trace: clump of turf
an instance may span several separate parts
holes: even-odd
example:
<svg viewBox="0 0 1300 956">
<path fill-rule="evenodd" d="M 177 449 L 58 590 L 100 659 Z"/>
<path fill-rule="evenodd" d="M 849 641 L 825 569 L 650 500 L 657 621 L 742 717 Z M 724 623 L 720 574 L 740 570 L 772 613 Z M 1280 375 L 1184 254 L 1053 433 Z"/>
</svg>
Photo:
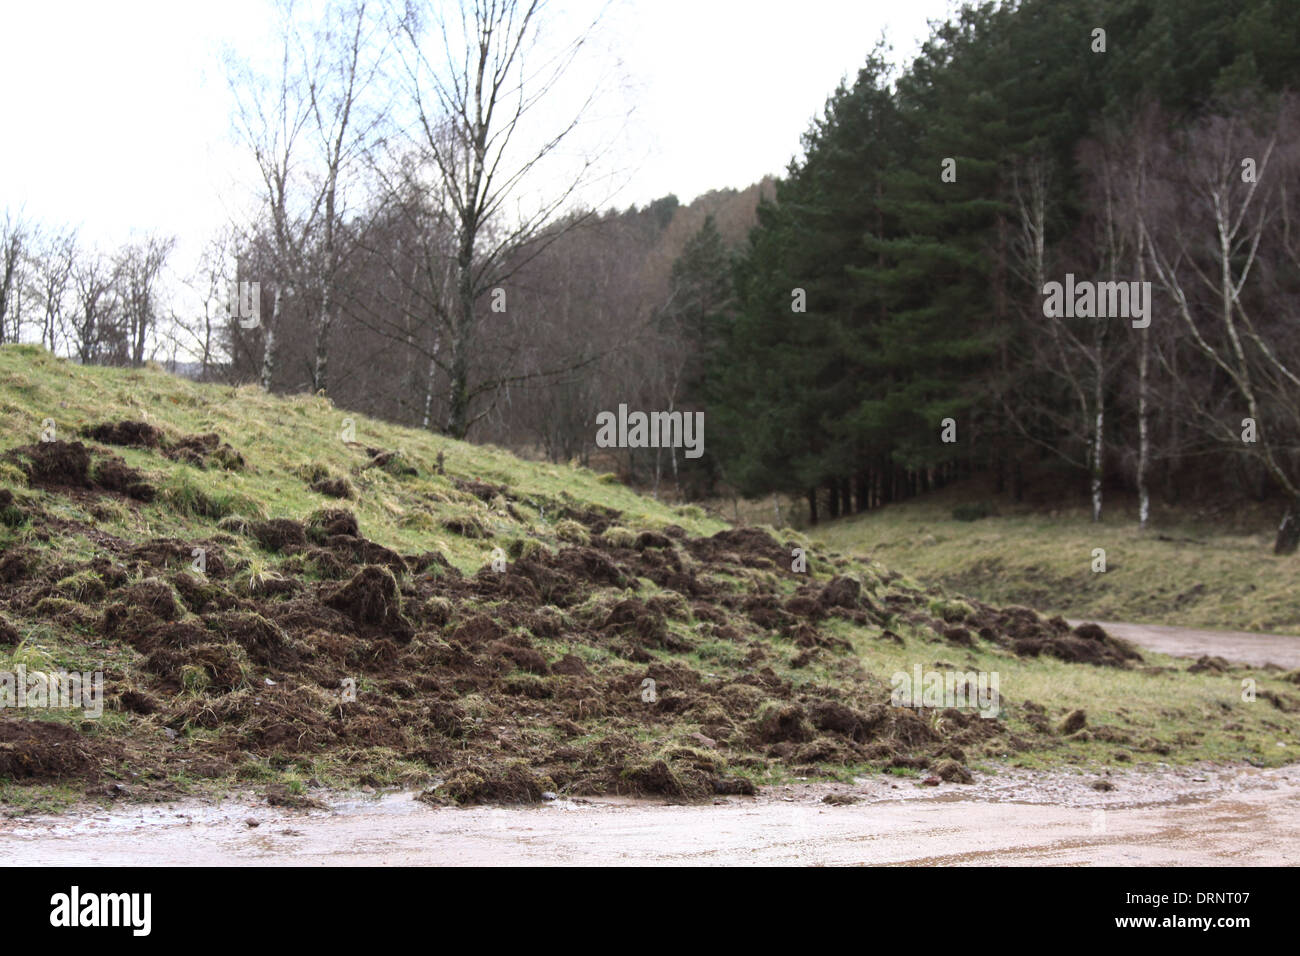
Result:
<svg viewBox="0 0 1300 956">
<path fill-rule="evenodd" d="M 333 591 L 324 602 L 327 606 L 343 612 L 358 624 L 379 628 L 387 636 L 408 642 L 413 634 L 412 626 L 402 617 L 402 599 L 396 578 L 389 568 L 376 565 L 368 565 L 359 570 L 353 577 Z"/>
<path fill-rule="evenodd" d="M 590 535 L 586 528 L 579 522 L 569 519 L 562 519 L 554 525 L 555 536 L 562 541 L 583 546 L 590 545 Z"/>
<path fill-rule="evenodd" d="M 1058 727 L 1058 732 L 1063 735 L 1068 735 L 1073 734 L 1085 728 L 1087 724 L 1087 716 L 1085 711 L 1081 709 L 1075 709 L 1068 714 L 1061 722 Z"/>
<path fill-rule="evenodd" d="M 479 519 L 471 515 L 459 515 L 446 518 L 441 521 L 442 527 L 462 537 L 472 539 L 483 539 L 489 537 L 488 531 Z"/>
<path fill-rule="evenodd" d="M 0 488 L 0 524 L 10 528 L 18 528 L 28 520 L 25 513 L 18 505 L 12 492 L 7 488 Z"/>
<path fill-rule="evenodd" d="M 399 478 L 406 477 L 418 477 L 419 471 L 401 450 L 388 451 L 374 448 L 366 450 L 371 457 L 364 467 L 369 468 L 378 468 L 393 477 Z"/>
<path fill-rule="evenodd" d="M 510 558 L 517 561 L 528 558 L 535 558 L 547 549 L 540 542 L 532 538 L 516 537 L 507 542 L 506 551 Z"/>
<path fill-rule="evenodd" d="M 547 776 L 536 773 L 524 762 L 515 761 L 504 764 L 483 763 L 471 765 L 452 773 L 441 786 L 430 792 L 429 796 L 445 799 L 457 804 L 494 803 L 510 804 L 538 802 L 544 792 L 555 792 L 556 784 Z"/>
<path fill-rule="evenodd" d="M 617 548 L 631 548 L 635 546 L 637 539 L 637 533 L 627 528 L 619 526 L 612 526 L 605 529 L 601 537 L 606 546 Z"/>
<path fill-rule="evenodd" d="M 344 509 L 327 508 L 312 512 L 305 521 L 306 536 L 319 544 L 331 537 L 341 535 L 356 537 L 360 536 L 358 521 L 351 511 Z"/>
</svg>

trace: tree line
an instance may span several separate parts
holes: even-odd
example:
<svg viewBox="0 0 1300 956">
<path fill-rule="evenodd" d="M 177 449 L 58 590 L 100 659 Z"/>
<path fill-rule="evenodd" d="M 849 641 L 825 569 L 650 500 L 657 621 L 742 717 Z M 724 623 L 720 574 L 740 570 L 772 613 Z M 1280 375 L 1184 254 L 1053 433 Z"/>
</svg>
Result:
<svg viewBox="0 0 1300 956">
<path fill-rule="evenodd" d="M 837 89 L 804 137 L 804 156 L 792 163 L 730 268 L 733 303 L 716 314 L 699 399 L 709 406 L 716 453 L 741 492 L 804 495 L 812 518 L 871 508 L 974 472 L 992 473 L 997 490 L 1022 495 L 1026 482 L 1086 488 L 1099 521 L 1108 488 L 1136 490 L 1139 522 L 1146 525 L 1153 493 L 1172 501 L 1187 493 L 1284 497 L 1288 507 L 1277 548 L 1295 550 L 1300 502 L 1300 336 L 1296 336 L 1300 273 L 1296 241 L 1300 113 L 1286 86 L 1297 74 L 1300 9 L 1268 0 L 1107 0 L 1070 4 L 1027 0 L 969 7 L 937 29 L 910 66 L 896 75 L 878 48 L 854 80 Z M 1152 283 L 1151 322 L 1142 329 L 1124 318 L 1057 315 L 1044 306 L 1047 285 L 1068 275 L 1089 282 Z"/>
</svg>

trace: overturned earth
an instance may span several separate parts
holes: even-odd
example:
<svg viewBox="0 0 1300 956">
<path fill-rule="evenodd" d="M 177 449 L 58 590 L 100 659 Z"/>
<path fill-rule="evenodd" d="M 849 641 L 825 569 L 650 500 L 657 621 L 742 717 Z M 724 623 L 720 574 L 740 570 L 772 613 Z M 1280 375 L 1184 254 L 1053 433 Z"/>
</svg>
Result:
<svg viewBox="0 0 1300 956">
<path fill-rule="evenodd" d="M 15 621 L 43 621 L 72 634 L 106 659 L 104 697 L 113 726 L 0 716 L 0 776 L 22 783 L 70 782 L 91 795 L 165 797 L 200 779 L 260 783 L 287 769 L 311 781 L 327 767 L 335 783 L 420 785 L 431 802 L 531 802 L 550 795 L 636 794 L 686 800 L 750 792 L 773 771 L 812 777 L 846 767 L 915 770 L 948 781 L 969 781 L 968 762 L 1048 746 L 1086 729 L 1050 724 L 1037 702 L 1002 699 L 1002 715 L 988 720 L 971 710 L 891 707 L 889 674 L 869 672 L 842 632 L 855 625 L 876 640 L 917 644 L 922 655 L 988 643 L 1020 657 L 1050 656 L 1084 667 L 1130 668 L 1142 662 L 1134 648 L 1092 624 L 1076 628 L 1028 609 L 942 598 L 862 560 L 833 555 L 796 574 L 789 558 L 795 543 L 749 527 L 693 537 L 677 525 L 632 531 L 612 509 L 564 507 L 555 512 L 558 546 L 525 534 L 508 542 L 505 556 L 466 576 L 437 551 L 403 555 L 369 539 L 351 509 L 322 507 L 302 520 L 225 518 L 203 540 L 129 540 L 48 512 L 33 498 L 0 488 L 0 516 L 27 541 L 0 553 L 0 644 L 19 644 Z M 244 456 L 214 435 L 168 437 L 144 423 L 117 422 L 86 429 L 81 441 L 26 445 L 5 455 L 34 488 L 135 509 L 155 498 L 148 475 L 126 466 L 106 445 L 139 447 L 198 467 L 243 468 Z M 466 478 L 457 487 L 476 498 L 518 505 L 510 488 Z M 82 559 L 40 546 L 53 536 L 80 533 L 94 553 Z M 482 537 L 473 520 L 439 514 L 438 502 L 427 508 L 445 532 Z M 369 448 L 367 467 L 394 468 L 391 454 Z M 1032 730 L 1013 733 L 1004 717 L 1015 710 Z M 306 475 L 312 486 L 346 479 Z"/>
</svg>

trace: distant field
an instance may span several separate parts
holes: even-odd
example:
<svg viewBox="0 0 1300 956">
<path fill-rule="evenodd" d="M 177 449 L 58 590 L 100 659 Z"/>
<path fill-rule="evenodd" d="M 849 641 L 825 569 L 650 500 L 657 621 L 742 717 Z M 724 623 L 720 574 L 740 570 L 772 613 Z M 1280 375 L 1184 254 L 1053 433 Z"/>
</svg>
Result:
<svg viewBox="0 0 1300 956">
<path fill-rule="evenodd" d="M 1157 512 L 1151 528 L 1140 534 L 1126 502 L 1117 504 L 1101 524 L 1093 524 L 1085 507 L 1069 506 L 1046 512 L 995 503 L 996 514 L 973 521 L 955 520 L 953 509 L 973 502 L 969 489 L 957 489 L 818 526 L 809 532 L 833 550 L 860 552 L 919 579 L 995 603 L 1017 603 L 1069 617 L 1268 632 L 1300 635 L 1300 556 L 1276 557 L 1271 553 L 1273 514 L 1251 507 L 1231 518 Z M 1105 549 L 1106 573 L 1091 570 L 1095 548 Z"/>
</svg>

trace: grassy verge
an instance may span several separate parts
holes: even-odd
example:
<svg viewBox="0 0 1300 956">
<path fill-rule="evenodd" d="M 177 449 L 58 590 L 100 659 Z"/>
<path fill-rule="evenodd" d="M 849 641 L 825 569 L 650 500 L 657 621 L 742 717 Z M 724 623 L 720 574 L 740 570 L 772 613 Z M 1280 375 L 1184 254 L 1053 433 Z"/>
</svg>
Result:
<svg viewBox="0 0 1300 956">
<path fill-rule="evenodd" d="M 1023 604 L 1068 617 L 1300 635 L 1300 594 L 1296 588 L 1300 556 L 1273 556 L 1271 515 L 1247 509 L 1231 520 L 1188 513 L 1157 512 L 1149 530 L 1140 533 L 1125 503 L 1115 506 L 1104 522 L 1094 525 L 1085 506 L 1064 504 L 1052 510 L 1019 508 L 999 500 L 986 509 L 995 513 L 975 520 L 958 520 L 953 514 L 972 514 L 971 489 L 961 488 L 821 525 L 811 533 L 831 549 L 864 553 L 917 578 L 991 602 Z M 1094 549 L 1105 550 L 1106 572 L 1093 571 Z"/>
</svg>

